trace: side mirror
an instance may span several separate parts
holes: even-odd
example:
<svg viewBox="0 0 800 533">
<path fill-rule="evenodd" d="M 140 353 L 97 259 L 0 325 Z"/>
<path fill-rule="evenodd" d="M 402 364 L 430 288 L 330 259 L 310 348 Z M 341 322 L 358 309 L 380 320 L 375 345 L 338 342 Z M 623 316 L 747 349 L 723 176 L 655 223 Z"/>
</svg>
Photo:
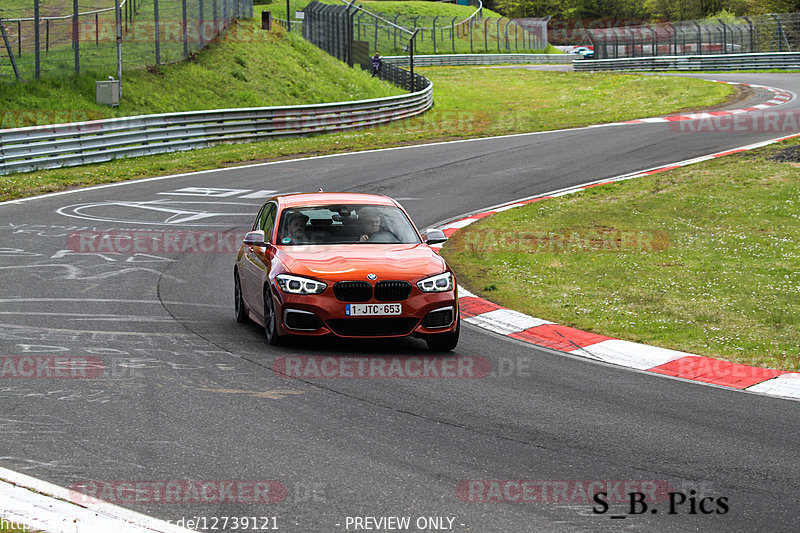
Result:
<svg viewBox="0 0 800 533">
<path fill-rule="evenodd" d="M 261 230 L 257 231 L 252 231 L 247 233 L 243 239 L 243 244 L 247 246 L 266 246 L 265 237 L 265 232 Z"/>
<path fill-rule="evenodd" d="M 423 234 L 423 241 L 429 245 L 443 243 L 447 241 L 447 237 L 445 235 L 441 230 L 435 229 L 427 229 Z"/>
</svg>

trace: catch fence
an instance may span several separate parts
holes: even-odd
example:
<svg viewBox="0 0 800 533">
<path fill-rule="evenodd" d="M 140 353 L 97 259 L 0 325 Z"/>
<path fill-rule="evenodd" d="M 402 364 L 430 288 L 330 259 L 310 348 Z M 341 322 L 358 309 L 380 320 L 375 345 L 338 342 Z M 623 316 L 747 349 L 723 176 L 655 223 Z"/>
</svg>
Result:
<svg viewBox="0 0 800 533">
<path fill-rule="evenodd" d="M 0 82 L 38 78 L 49 73 L 92 71 L 100 76 L 117 75 L 123 62 L 126 67 L 168 63 L 187 58 L 215 38 L 236 18 L 253 18 L 252 0 L 75 0 L 63 2 L 47 2 L 43 0 L 31 0 L 28 4 L 17 2 L 18 7 L 0 7 Z"/>
<path fill-rule="evenodd" d="M 548 43 L 547 32 L 548 18 L 509 19 L 502 17 L 483 17 L 481 0 L 468 0 L 475 10 L 469 17 L 429 16 L 411 16 L 394 13 L 371 12 L 354 5 L 345 6 L 311 3 L 304 10 L 304 18 L 301 25 L 304 37 L 311 33 L 305 27 L 314 23 L 313 17 L 323 9 L 347 11 L 352 19 L 352 28 L 346 37 L 332 32 L 317 39 L 336 40 L 322 44 L 314 42 L 324 49 L 334 49 L 348 46 L 341 39 L 348 38 L 360 43 L 370 51 L 388 55 L 398 55 L 409 51 L 411 34 L 415 31 L 414 52 L 421 54 L 531 52 L 544 50 Z M 296 26 L 293 22 L 293 32 Z"/>
<path fill-rule="evenodd" d="M 587 30 L 587 34 L 593 46 L 595 59 L 610 59 L 632 57 L 650 57 L 665 56 L 788 52 L 800 50 L 800 13 L 792 13 L 696 20 Z"/>
</svg>

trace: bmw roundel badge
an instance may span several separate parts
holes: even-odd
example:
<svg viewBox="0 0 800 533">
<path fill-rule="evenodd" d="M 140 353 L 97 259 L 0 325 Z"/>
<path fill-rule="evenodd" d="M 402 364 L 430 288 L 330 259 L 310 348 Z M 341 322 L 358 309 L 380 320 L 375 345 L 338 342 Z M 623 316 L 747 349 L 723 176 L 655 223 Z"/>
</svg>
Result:
<svg viewBox="0 0 800 533">
<path fill-rule="evenodd" d="M 367 278 L 372 281 L 376 280 L 377 279 L 377 275 L 373 273 L 371 273 L 367 275 Z"/>
</svg>

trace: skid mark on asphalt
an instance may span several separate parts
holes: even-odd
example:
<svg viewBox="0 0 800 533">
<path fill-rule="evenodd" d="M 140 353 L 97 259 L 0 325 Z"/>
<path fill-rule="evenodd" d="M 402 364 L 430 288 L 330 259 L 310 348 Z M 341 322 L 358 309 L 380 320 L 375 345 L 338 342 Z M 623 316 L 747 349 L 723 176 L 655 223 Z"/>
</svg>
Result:
<svg viewBox="0 0 800 533">
<path fill-rule="evenodd" d="M 258 398 L 263 398 L 275 400 L 283 399 L 293 395 L 300 395 L 311 391 L 307 390 L 281 390 L 275 389 L 262 391 L 241 389 L 209 388 L 198 388 L 197 390 L 208 392 L 223 394 L 246 395 Z"/>
</svg>

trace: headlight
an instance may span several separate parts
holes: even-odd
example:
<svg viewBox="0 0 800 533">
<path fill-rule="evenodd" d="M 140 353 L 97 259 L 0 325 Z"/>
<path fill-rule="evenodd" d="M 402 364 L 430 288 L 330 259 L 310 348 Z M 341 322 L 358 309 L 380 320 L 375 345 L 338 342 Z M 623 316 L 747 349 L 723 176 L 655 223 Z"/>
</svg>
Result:
<svg viewBox="0 0 800 533">
<path fill-rule="evenodd" d="M 453 290 L 454 286 L 454 279 L 452 273 L 448 272 L 429 277 L 416 283 L 421 292 L 447 292 Z"/>
<path fill-rule="evenodd" d="M 304 295 L 315 294 L 321 294 L 327 287 L 326 283 L 303 277 L 286 274 L 278 274 L 275 279 L 278 285 L 283 292 L 290 294 L 300 294 Z"/>
</svg>

